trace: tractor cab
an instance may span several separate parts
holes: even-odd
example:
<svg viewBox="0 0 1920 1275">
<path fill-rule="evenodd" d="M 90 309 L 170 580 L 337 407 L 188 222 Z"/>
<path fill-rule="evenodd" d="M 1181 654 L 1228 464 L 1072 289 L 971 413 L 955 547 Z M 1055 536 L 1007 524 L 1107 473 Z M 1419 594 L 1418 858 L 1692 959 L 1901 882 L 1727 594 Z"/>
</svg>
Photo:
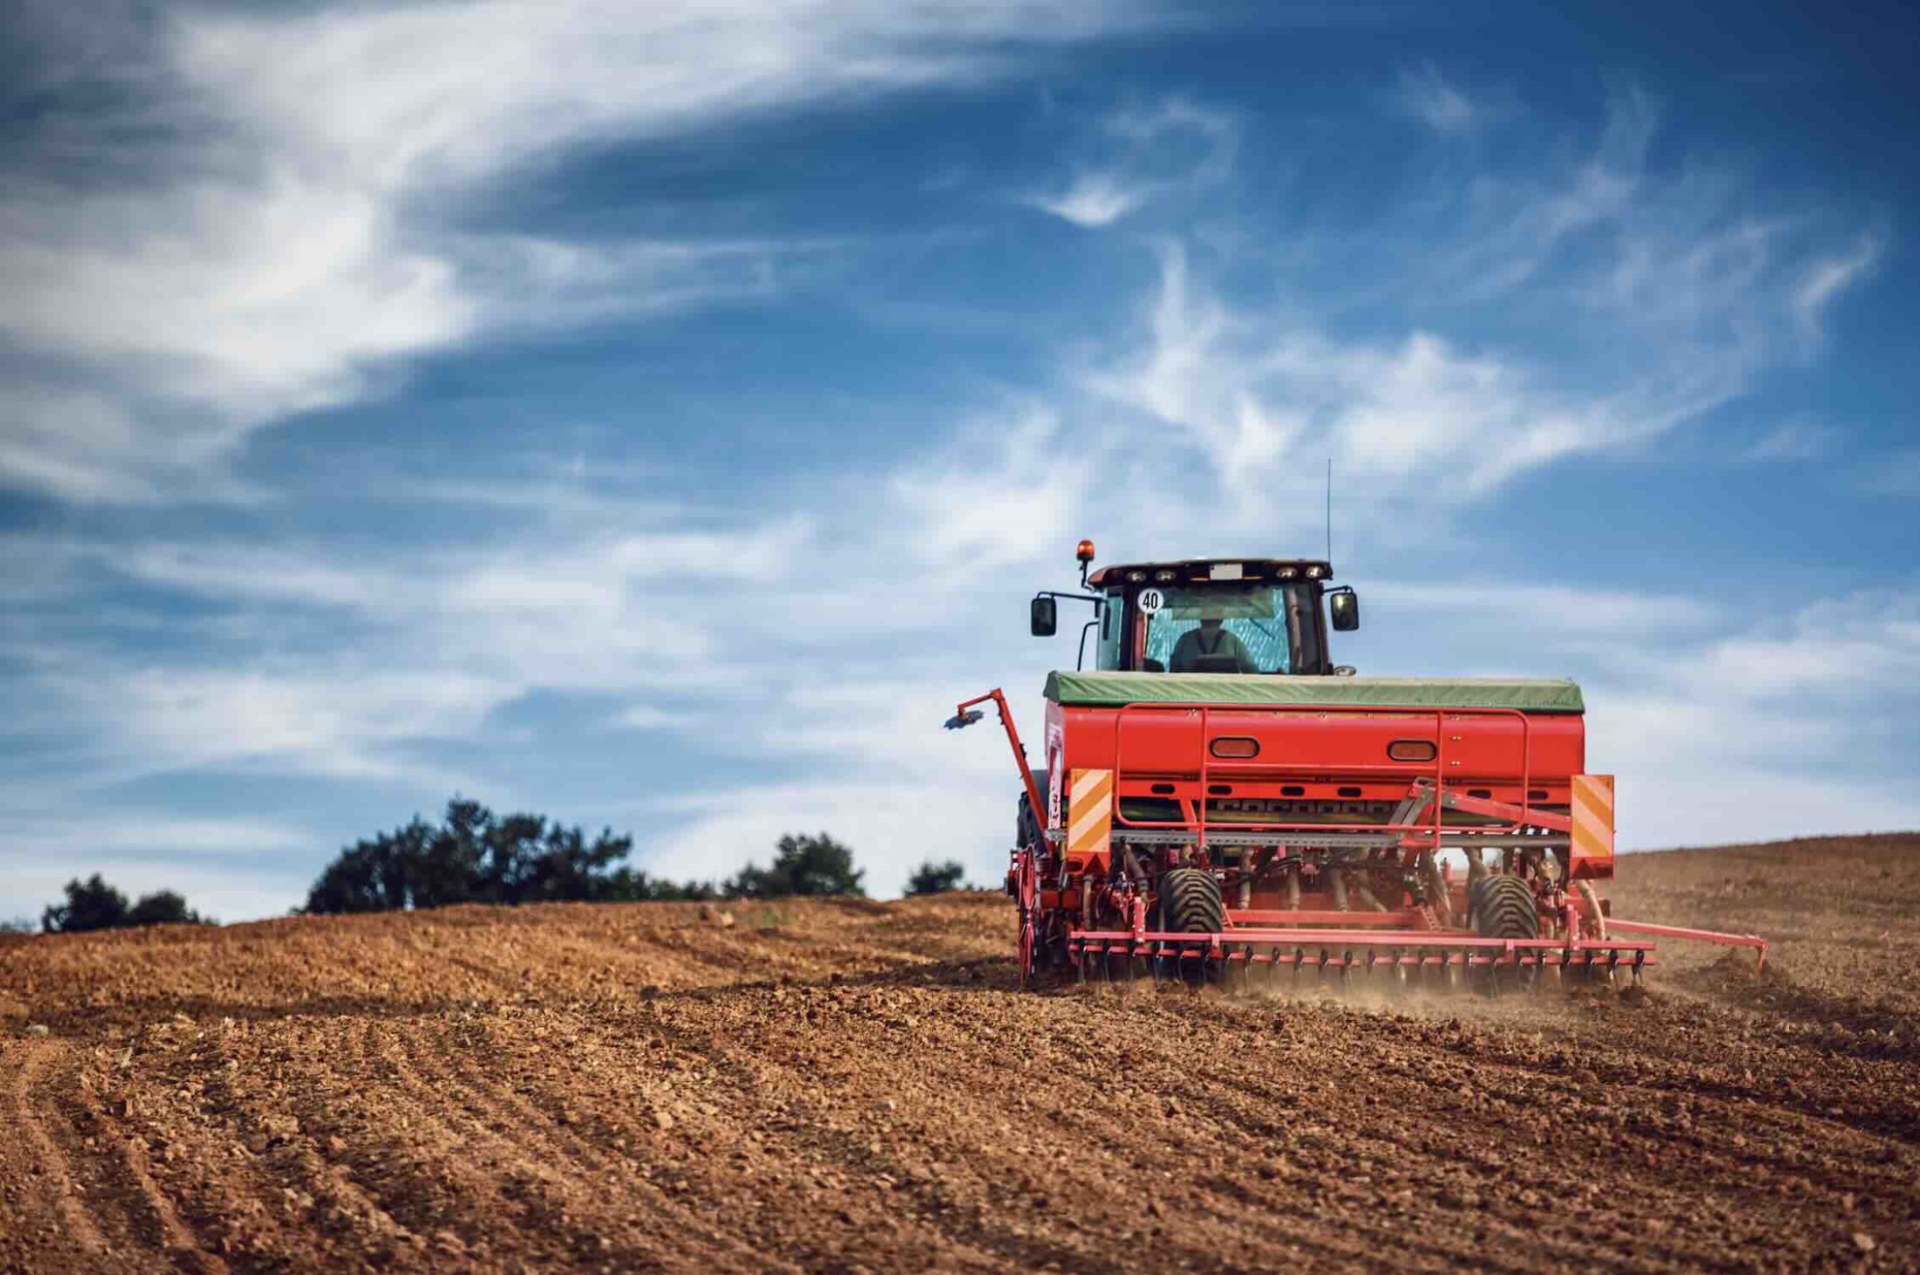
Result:
<svg viewBox="0 0 1920 1275">
<path fill-rule="evenodd" d="M 1091 603 L 1094 617 L 1083 626 L 1077 667 L 1086 668 L 1088 640 L 1093 639 L 1093 668 L 1100 671 L 1258 675 L 1351 675 L 1352 669 L 1333 664 L 1327 644 L 1328 619 L 1334 631 L 1352 631 L 1360 623 L 1357 596 L 1347 587 L 1329 587 L 1331 565 L 1323 560 L 1243 558 L 1201 559 L 1108 566 L 1092 571 L 1093 544 L 1082 540 L 1077 551 L 1084 592 L 1074 593 L 1041 592 L 1031 601 L 1030 630 L 1036 636 L 1050 636 L 1058 630 L 1058 599 Z"/>
</svg>

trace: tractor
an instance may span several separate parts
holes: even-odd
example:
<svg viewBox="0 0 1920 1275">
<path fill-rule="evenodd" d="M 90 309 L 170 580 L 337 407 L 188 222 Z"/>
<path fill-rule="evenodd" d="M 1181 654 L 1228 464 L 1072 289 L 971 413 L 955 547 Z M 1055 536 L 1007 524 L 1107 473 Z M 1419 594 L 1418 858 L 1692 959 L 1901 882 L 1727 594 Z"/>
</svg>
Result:
<svg viewBox="0 0 1920 1275">
<path fill-rule="evenodd" d="M 1153 977 L 1242 987 L 1378 971 L 1395 981 L 1488 988 L 1613 980 L 1623 970 L 1636 987 L 1657 958 L 1654 937 L 1674 937 L 1755 948 L 1764 966 L 1765 939 L 1615 919 L 1596 887 L 1614 876 L 1614 779 L 1587 769 L 1582 690 L 1572 680 L 1366 677 L 1334 661 L 1330 636 L 1359 628 L 1359 599 L 1325 560 L 1244 558 L 1147 562 L 1094 568 L 1094 544 L 1078 543 L 1079 592 L 1038 592 L 1028 615 L 1034 637 L 1055 636 L 1062 603 L 1088 606 L 1074 671 L 1053 671 L 1045 681 L 1044 767 L 1036 776 L 1001 689 L 961 702 L 948 728 L 971 726 L 994 703 L 1022 779 L 1007 888 L 1017 905 L 1020 985 L 1069 972 L 1082 981 Z"/>
</svg>

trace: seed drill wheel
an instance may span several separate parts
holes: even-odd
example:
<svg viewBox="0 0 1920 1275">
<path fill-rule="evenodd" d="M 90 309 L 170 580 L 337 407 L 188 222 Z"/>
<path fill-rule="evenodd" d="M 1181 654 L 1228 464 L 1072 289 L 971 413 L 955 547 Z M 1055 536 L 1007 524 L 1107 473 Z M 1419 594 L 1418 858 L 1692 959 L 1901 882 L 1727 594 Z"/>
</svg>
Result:
<svg viewBox="0 0 1920 1275">
<path fill-rule="evenodd" d="M 1530 939 L 1539 937 L 1540 921 L 1532 889 L 1522 878 L 1506 874 L 1484 876 L 1470 890 L 1470 908 L 1475 929 L 1482 937 L 1506 939 Z M 1502 966 L 1488 967 L 1488 986 L 1497 987 Z M 1515 983 L 1521 981 L 1519 967 L 1509 967 Z"/>
<path fill-rule="evenodd" d="M 1225 928 L 1226 910 L 1218 882 L 1210 872 L 1191 868 L 1176 868 L 1165 873 L 1161 879 L 1158 900 L 1161 917 L 1159 928 L 1166 932 L 1217 935 Z M 1206 943 L 1179 945 L 1182 950 L 1161 956 L 1163 962 L 1171 961 L 1171 972 L 1196 984 L 1208 981 L 1211 964 Z"/>
</svg>

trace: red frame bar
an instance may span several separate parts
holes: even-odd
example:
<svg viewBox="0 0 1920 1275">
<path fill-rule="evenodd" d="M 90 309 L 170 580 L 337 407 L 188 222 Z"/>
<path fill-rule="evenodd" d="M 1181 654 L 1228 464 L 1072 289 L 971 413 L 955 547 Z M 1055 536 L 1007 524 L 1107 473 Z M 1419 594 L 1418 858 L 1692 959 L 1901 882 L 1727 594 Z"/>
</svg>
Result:
<svg viewBox="0 0 1920 1275">
<path fill-rule="evenodd" d="M 1310 910 L 1237 909 L 1227 908 L 1227 918 L 1233 934 L 1239 933 L 1242 926 L 1273 924 L 1286 926 L 1333 925 L 1389 929 L 1420 924 L 1422 917 L 1416 909 L 1401 909 L 1382 912 Z"/>
<path fill-rule="evenodd" d="M 1756 970 L 1764 971 L 1770 942 L 1757 935 L 1742 935 L 1619 919 L 1609 917 L 1604 922 L 1607 928 L 1664 937 L 1706 942 L 1715 945 L 1757 948 L 1758 956 Z"/>
<path fill-rule="evenodd" d="M 1114 714 L 1113 768 L 1116 779 L 1113 816 L 1115 826 L 1145 829 L 1161 828 L 1195 832 L 1198 849 L 1206 849 L 1207 806 L 1209 782 L 1210 720 L 1211 712 L 1338 713 L 1426 718 L 1430 714 L 1435 723 L 1434 794 L 1429 846 L 1437 853 L 1442 847 L 1446 785 L 1446 717 L 1501 716 L 1517 718 L 1521 724 L 1522 758 L 1520 816 L 1508 827 L 1477 827 L 1471 830 L 1492 835 L 1516 835 L 1524 825 L 1545 826 L 1533 814 L 1525 794 L 1531 787 L 1531 720 L 1522 710 L 1501 708 L 1448 707 L 1429 710 L 1387 706 L 1238 704 L 1229 706 L 1193 702 L 1153 703 L 1136 702 L 1121 706 Z M 1124 773 L 1122 724 L 1129 713 L 1137 711 L 1199 713 L 1199 799 L 1195 804 L 1197 821 L 1134 821 L 1123 818 L 1117 780 Z M 1234 822 L 1233 832 L 1326 832 L 1327 824 L 1250 824 Z M 1423 825 L 1379 825 L 1341 824 L 1337 830 L 1346 833 L 1412 833 Z M 1409 774 L 1403 766 L 1346 767 L 1347 771 L 1384 770 L 1398 777 Z"/>
</svg>

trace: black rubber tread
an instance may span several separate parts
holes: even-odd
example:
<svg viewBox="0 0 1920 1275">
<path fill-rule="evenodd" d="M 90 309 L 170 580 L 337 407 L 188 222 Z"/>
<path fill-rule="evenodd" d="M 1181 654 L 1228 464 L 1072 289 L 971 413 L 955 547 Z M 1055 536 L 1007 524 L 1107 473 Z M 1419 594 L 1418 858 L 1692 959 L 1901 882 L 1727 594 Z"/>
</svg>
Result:
<svg viewBox="0 0 1920 1275">
<path fill-rule="evenodd" d="M 1193 868 L 1177 868 L 1164 873 L 1158 893 L 1162 927 L 1167 932 L 1194 933 L 1211 933 L 1225 929 L 1225 906 L 1218 881 L 1210 872 Z"/>
<path fill-rule="evenodd" d="M 1481 908 L 1481 903 L 1487 882 L 1493 879 L 1495 874 L 1486 874 L 1469 881 L 1467 901 L 1468 925 L 1474 927 Z"/>
<path fill-rule="evenodd" d="M 1030 801 L 1026 793 L 1022 791 L 1018 803 L 1015 846 L 1019 848 L 1036 848 L 1040 841 L 1040 826 L 1033 813 Z"/>
<path fill-rule="evenodd" d="M 1523 879 L 1511 875 L 1501 874 L 1484 878 L 1477 884 L 1472 909 L 1477 931 L 1482 937 L 1508 939 L 1538 938 L 1540 921 L 1532 889 Z"/>
</svg>

